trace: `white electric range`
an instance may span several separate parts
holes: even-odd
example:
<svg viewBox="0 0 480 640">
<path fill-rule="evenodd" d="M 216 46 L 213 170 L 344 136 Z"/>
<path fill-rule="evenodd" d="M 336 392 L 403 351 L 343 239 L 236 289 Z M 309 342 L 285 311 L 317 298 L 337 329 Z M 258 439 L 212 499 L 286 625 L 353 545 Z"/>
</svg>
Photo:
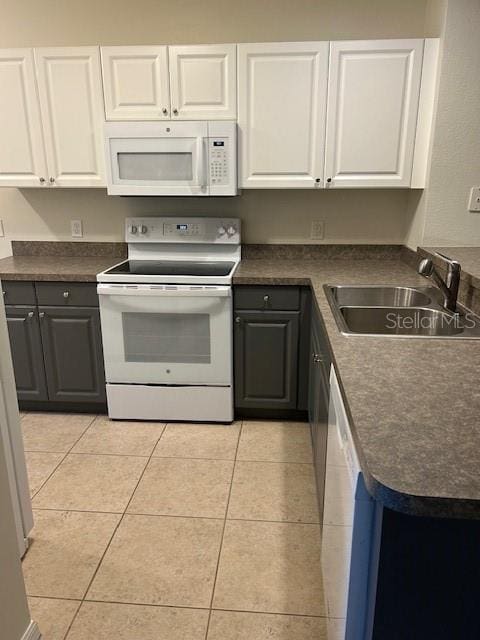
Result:
<svg viewBox="0 0 480 640">
<path fill-rule="evenodd" d="M 148 218 L 126 219 L 126 238 L 129 259 L 97 275 L 107 387 L 108 414 L 113 419 L 162 420 L 229 422 L 233 420 L 232 286 L 232 276 L 241 258 L 240 235 L 240 221 L 236 219 L 202 218 Z"/>
</svg>

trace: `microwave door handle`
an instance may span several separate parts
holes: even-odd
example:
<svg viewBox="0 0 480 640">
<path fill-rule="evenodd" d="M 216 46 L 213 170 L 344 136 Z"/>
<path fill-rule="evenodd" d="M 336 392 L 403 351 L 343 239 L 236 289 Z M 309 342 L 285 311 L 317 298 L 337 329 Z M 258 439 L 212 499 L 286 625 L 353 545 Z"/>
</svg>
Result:
<svg viewBox="0 0 480 640">
<path fill-rule="evenodd" d="M 200 187 L 202 191 L 206 189 L 207 185 L 206 174 L 205 151 L 205 138 L 200 136 L 197 140 L 198 169 L 198 180 Z"/>
</svg>

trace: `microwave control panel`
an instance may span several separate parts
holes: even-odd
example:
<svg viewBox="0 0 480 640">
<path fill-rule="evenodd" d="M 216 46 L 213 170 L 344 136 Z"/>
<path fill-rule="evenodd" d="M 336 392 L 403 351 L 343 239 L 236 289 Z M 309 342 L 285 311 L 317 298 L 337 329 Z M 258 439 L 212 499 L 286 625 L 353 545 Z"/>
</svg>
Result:
<svg viewBox="0 0 480 640">
<path fill-rule="evenodd" d="M 229 185 L 228 156 L 228 138 L 209 138 L 209 155 L 210 177 L 210 183 L 213 185 Z"/>
</svg>

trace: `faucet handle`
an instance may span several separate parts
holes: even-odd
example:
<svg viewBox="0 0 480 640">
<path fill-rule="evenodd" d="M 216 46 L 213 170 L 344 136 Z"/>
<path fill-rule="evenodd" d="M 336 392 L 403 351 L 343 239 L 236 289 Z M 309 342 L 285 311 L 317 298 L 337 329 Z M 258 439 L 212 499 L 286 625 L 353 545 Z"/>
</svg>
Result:
<svg viewBox="0 0 480 640">
<path fill-rule="evenodd" d="M 432 274 L 433 270 L 433 264 L 432 260 L 428 258 L 423 258 L 418 265 L 418 273 L 426 277 L 428 277 Z"/>
</svg>

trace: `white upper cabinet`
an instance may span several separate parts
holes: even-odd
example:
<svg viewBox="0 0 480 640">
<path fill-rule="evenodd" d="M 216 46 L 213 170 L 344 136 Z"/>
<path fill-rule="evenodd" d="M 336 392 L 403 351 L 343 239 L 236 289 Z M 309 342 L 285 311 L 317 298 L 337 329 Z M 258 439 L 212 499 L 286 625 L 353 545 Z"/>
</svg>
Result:
<svg viewBox="0 0 480 640">
<path fill-rule="evenodd" d="M 263 43 L 238 45 L 239 101 L 239 133 L 240 185 L 245 188 L 310 188 L 323 186 L 324 166 L 325 111 L 327 91 L 328 42 L 302 42 L 298 43 Z"/>
<path fill-rule="evenodd" d="M 236 119 L 237 110 L 236 73 L 236 44 L 224 45 L 166 46 L 121 46 L 101 48 L 106 120 L 150 120 L 173 119 L 193 120 L 212 119 Z"/>
<path fill-rule="evenodd" d="M 328 187 L 409 187 L 411 182 L 421 78 L 424 40 L 335 41 L 330 44 L 330 58 L 327 121 L 325 176 Z"/>
<path fill-rule="evenodd" d="M 106 120 L 150 120 L 169 119 L 171 115 L 170 110 L 170 102 L 167 46 L 116 46 L 112 47 L 101 47 L 101 51 L 105 104 Z"/>
<path fill-rule="evenodd" d="M 175 46 L 169 46 L 169 61 L 172 115 L 174 119 L 194 120 L 199 119 L 235 119 L 237 113 L 236 102 L 237 98 L 236 85 L 236 44 L 223 44 L 221 45 Z"/>
<path fill-rule="evenodd" d="M 0 49 L 0 186 L 35 187 L 45 185 L 47 172 L 39 107 L 37 97 L 32 49 Z"/>
<path fill-rule="evenodd" d="M 67 48 L 43 48 L 34 50 L 49 176 L 49 183 L 61 187 L 92 187 L 105 185 L 103 140 L 103 126 L 104 114 L 99 52 L 98 47 L 69 47 Z"/>
</svg>

